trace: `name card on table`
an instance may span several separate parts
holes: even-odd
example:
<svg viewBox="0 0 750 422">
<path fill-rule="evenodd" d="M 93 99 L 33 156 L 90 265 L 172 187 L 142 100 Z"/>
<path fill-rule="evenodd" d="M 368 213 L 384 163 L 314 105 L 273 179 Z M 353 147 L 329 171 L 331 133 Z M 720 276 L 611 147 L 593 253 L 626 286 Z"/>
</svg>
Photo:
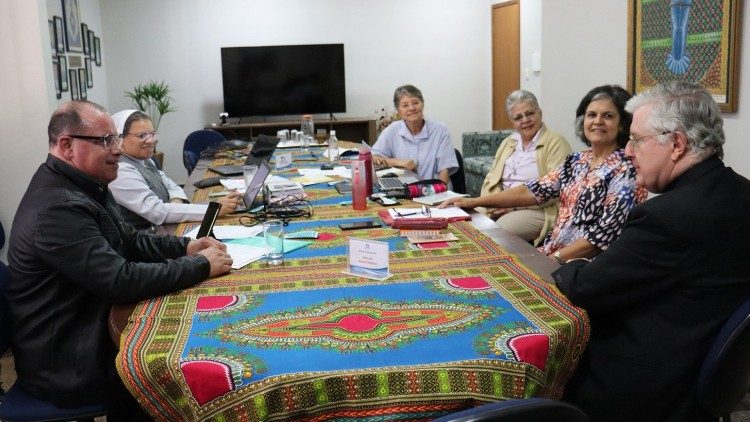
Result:
<svg viewBox="0 0 750 422">
<path fill-rule="evenodd" d="M 392 277 L 389 271 L 389 248 L 388 243 L 379 241 L 349 237 L 348 256 L 349 260 L 347 269 L 344 273 L 371 279 L 382 280 Z"/>
<path fill-rule="evenodd" d="M 276 155 L 275 160 L 275 166 L 276 170 L 284 169 L 285 168 L 291 166 L 292 162 L 292 153 L 290 152 L 291 153 L 278 154 Z"/>
</svg>

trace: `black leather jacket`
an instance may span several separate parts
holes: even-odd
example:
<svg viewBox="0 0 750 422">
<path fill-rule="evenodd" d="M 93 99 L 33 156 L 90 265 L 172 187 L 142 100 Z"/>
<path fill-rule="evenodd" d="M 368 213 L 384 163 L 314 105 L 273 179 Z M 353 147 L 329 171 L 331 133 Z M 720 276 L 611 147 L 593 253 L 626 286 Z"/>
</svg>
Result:
<svg viewBox="0 0 750 422">
<path fill-rule="evenodd" d="M 155 236 L 136 232 L 122 220 L 118 207 L 107 187 L 53 156 L 49 155 L 33 177 L 16 213 L 10 237 L 9 258 L 11 280 L 6 291 L 12 323 L 12 346 L 19 383 L 28 392 L 59 405 L 76 406 L 93 403 L 103 403 L 115 376 L 114 359 L 116 351 L 108 333 L 108 313 L 113 303 L 130 303 L 189 287 L 208 277 L 211 265 L 204 256 L 184 256 L 189 239 L 170 236 Z"/>
</svg>

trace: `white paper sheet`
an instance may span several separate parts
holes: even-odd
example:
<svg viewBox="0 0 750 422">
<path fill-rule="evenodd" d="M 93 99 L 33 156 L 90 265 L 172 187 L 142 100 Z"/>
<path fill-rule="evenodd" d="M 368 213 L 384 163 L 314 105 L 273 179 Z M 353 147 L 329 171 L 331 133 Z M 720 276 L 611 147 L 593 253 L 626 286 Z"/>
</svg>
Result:
<svg viewBox="0 0 750 422">
<path fill-rule="evenodd" d="M 227 243 L 227 253 L 229 253 L 233 260 L 232 267 L 234 269 L 239 269 L 248 264 L 264 257 L 272 249 L 269 247 L 260 247 L 231 243 Z"/>
<path fill-rule="evenodd" d="M 264 231 L 260 225 L 249 227 L 238 225 L 223 225 L 219 226 L 213 226 L 213 232 L 216 239 L 232 239 L 253 237 Z M 195 227 L 195 228 L 184 234 L 184 236 L 195 239 L 198 233 L 199 227 Z"/>
</svg>

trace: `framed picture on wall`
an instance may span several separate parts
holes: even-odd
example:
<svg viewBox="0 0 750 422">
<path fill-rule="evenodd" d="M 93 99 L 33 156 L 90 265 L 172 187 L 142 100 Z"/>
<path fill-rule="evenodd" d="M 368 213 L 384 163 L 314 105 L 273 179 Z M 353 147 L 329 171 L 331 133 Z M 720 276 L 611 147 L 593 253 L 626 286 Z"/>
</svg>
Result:
<svg viewBox="0 0 750 422">
<path fill-rule="evenodd" d="M 87 39 L 87 43 L 89 46 L 88 54 L 91 59 L 95 59 L 94 42 L 95 37 L 95 33 L 91 30 L 88 30 L 86 34 L 85 35 Z"/>
<path fill-rule="evenodd" d="M 68 91 L 69 87 L 68 76 L 68 71 L 67 60 L 66 56 L 58 55 L 58 59 L 60 68 L 60 84 L 62 92 Z"/>
<path fill-rule="evenodd" d="M 48 24 L 50 41 L 50 47 L 52 52 L 55 53 L 56 51 L 56 34 L 54 26 L 54 21 L 52 20 L 48 20 Z"/>
<path fill-rule="evenodd" d="M 65 41 L 64 34 L 63 21 L 60 16 L 53 16 L 55 35 L 56 49 L 54 50 L 58 53 L 65 53 Z"/>
<path fill-rule="evenodd" d="M 83 40 L 82 42 L 81 24 L 79 10 L 79 4 L 78 0 L 62 0 L 64 20 L 66 45 L 69 52 L 82 52 Z"/>
<path fill-rule="evenodd" d="M 82 56 L 78 55 L 69 55 L 68 58 L 68 64 L 69 68 L 79 68 L 84 66 L 84 64 L 82 60 Z"/>
<path fill-rule="evenodd" d="M 71 100 L 76 100 L 80 99 L 80 92 L 78 80 L 78 74 L 77 69 L 69 69 L 69 82 L 70 86 Z"/>
<path fill-rule="evenodd" d="M 53 56 L 52 59 L 53 72 L 54 86 L 55 84 L 56 99 L 61 99 L 62 97 L 61 83 L 60 66 L 59 59 L 57 56 Z"/>
<path fill-rule="evenodd" d="M 80 93 L 80 99 L 85 100 L 87 99 L 87 81 L 86 70 L 85 68 L 82 68 L 78 69 L 78 81 Z"/>
<path fill-rule="evenodd" d="M 93 77 L 92 72 L 91 59 L 85 57 L 84 62 L 85 60 L 86 80 L 86 84 L 88 88 L 93 88 Z"/>
<path fill-rule="evenodd" d="M 88 55 L 90 50 L 90 44 L 88 41 L 88 29 L 87 24 L 83 23 L 81 23 L 81 36 L 83 48 L 83 51 L 84 55 Z"/>
<path fill-rule="evenodd" d="M 742 4 L 741 0 L 715 0 L 693 1 L 688 0 L 658 1 L 629 0 L 628 33 L 628 88 L 633 93 L 638 93 L 662 82 L 682 80 L 699 84 L 708 90 L 724 112 L 737 111 L 741 29 L 739 15 Z"/>
<path fill-rule="evenodd" d="M 96 66 L 101 66 L 101 54 L 100 43 L 100 39 L 99 37 L 95 37 L 94 39 L 95 61 Z"/>
</svg>

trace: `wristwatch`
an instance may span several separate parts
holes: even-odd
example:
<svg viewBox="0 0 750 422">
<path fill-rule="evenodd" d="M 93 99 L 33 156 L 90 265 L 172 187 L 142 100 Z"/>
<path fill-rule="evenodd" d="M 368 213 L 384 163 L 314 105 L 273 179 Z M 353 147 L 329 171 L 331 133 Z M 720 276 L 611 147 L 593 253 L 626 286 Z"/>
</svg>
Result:
<svg viewBox="0 0 750 422">
<path fill-rule="evenodd" d="M 553 255 L 553 258 L 561 265 L 565 264 L 565 260 L 561 257 L 560 251 L 556 251 Z"/>
</svg>

